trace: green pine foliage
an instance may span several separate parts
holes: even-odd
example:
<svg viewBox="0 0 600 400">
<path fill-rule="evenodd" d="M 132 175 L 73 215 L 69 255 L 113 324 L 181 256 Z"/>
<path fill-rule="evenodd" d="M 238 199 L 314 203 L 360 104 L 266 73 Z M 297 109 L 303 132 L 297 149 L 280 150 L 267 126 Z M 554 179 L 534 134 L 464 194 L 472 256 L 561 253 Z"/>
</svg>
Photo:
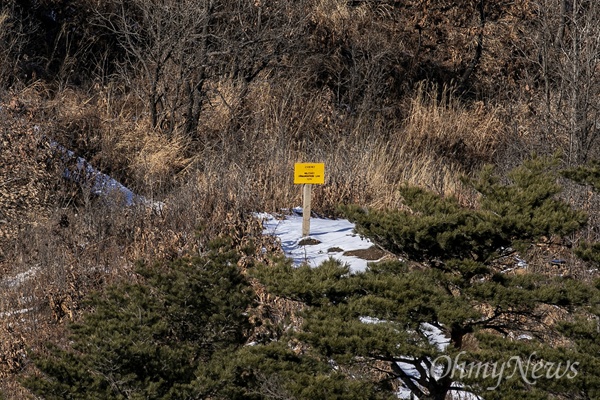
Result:
<svg viewBox="0 0 600 400">
<path fill-rule="evenodd" d="M 252 399 L 324 399 L 347 400 L 376 400 L 391 399 L 395 398 L 389 387 L 376 384 L 359 370 L 343 371 L 337 366 L 332 364 L 330 359 L 321 354 L 310 349 L 300 349 L 294 350 L 286 340 L 291 338 L 287 335 L 284 339 L 263 345 L 248 346 L 239 352 L 235 362 L 237 375 L 243 377 L 244 383 L 243 397 L 237 398 Z"/>
<path fill-rule="evenodd" d="M 405 187 L 400 189 L 406 204 L 413 209 L 414 213 L 397 210 L 365 210 L 357 206 L 342 207 L 343 212 L 356 224 L 359 233 L 372 238 L 392 252 L 407 254 L 412 259 L 421 261 L 428 260 L 459 258 L 470 258 L 481 259 L 489 257 L 491 248 L 509 244 L 493 222 L 490 214 L 485 212 L 464 210 L 454 198 L 441 198 L 420 188 Z"/>
<path fill-rule="evenodd" d="M 226 241 L 211 242 L 211 252 L 201 257 L 178 259 L 168 265 L 140 266 L 139 273 L 144 279 L 139 283 L 126 283 L 108 288 L 104 293 L 97 293 L 89 299 L 90 312 L 84 315 L 80 322 L 70 327 L 72 345 L 67 349 L 49 344 L 46 353 L 32 354 L 40 373 L 23 382 L 37 396 L 46 399 L 233 399 L 253 400 L 291 398 L 304 399 L 373 400 L 390 398 L 390 392 L 355 371 L 351 380 L 348 373 L 333 367 L 325 356 L 304 351 L 296 351 L 284 341 L 247 344 L 252 327 L 247 314 L 254 303 L 254 295 L 248 282 L 236 265 L 239 255 L 229 247 Z M 323 283 L 320 288 L 313 288 L 306 298 L 319 295 L 328 285 Z M 340 275 L 333 275 L 327 283 L 333 283 Z M 318 280 L 313 280 L 312 286 L 319 285 Z"/>
<path fill-rule="evenodd" d="M 482 195 L 481 202 L 481 208 L 490 212 L 497 217 L 494 222 L 499 224 L 500 229 L 510 236 L 511 240 L 532 241 L 544 236 L 556 235 L 561 236 L 566 235 L 578 229 L 584 225 L 587 219 L 586 214 L 579 210 L 572 209 L 569 205 L 555 196 L 560 193 L 561 187 L 557 182 L 558 174 L 557 170 L 558 158 L 542 157 L 533 157 L 508 173 L 508 183 L 502 183 L 498 177 L 494 175 L 492 166 L 484 168 L 478 179 L 470 181 L 474 188 Z"/>
<path fill-rule="evenodd" d="M 578 318 L 572 321 L 566 321 L 562 323 L 560 327 L 563 333 L 574 342 L 572 350 L 570 353 L 571 357 L 579 361 L 578 370 L 579 372 L 575 378 L 573 384 L 574 392 L 578 394 L 580 398 L 600 398 L 600 328 L 599 324 L 600 318 L 600 310 L 597 309 L 593 314 Z M 600 304 L 600 298 L 595 298 L 596 304 Z"/>
<path fill-rule="evenodd" d="M 456 357 L 459 352 L 467 352 L 469 359 L 490 361 L 508 359 L 511 355 L 494 350 L 493 346 L 470 349 L 463 343 L 468 334 L 477 334 L 494 331 L 504 338 L 510 333 L 525 330 L 531 321 L 539 324 L 544 315 L 538 308 L 542 303 L 575 311 L 592 303 L 596 292 L 591 288 L 578 282 L 529 276 L 511 276 L 499 274 L 478 275 L 479 279 L 469 282 L 460 277 L 460 269 L 438 269 L 412 270 L 405 264 L 394 262 L 371 265 L 364 273 L 350 274 L 347 267 L 331 260 L 316 268 L 304 267 L 295 268 L 288 263 L 281 263 L 275 267 L 263 267 L 256 272 L 258 277 L 273 292 L 310 305 L 305 312 L 303 330 L 294 335 L 320 354 L 342 366 L 360 365 L 367 370 L 386 372 L 379 377 L 379 388 L 391 380 L 399 379 L 420 398 L 443 399 L 456 381 L 449 379 L 436 379 L 430 375 L 433 360 L 442 356 Z M 540 398 L 540 393 L 549 394 L 510 380 L 500 382 L 498 390 L 511 389 L 506 396 L 492 398 Z M 431 338 L 431 326 L 440 329 L 448 340 L 447 347 L 442 347 Z M 485 398 L 493 395 L 486 390 L 486 379 L 468 388 Z M 421 373 L 419 377 L 410 376 L 396 366 L 398 361 L 410 366 Z M 512 342 L 512 346 L 523 353 L 531 349 L 527 343 Z M 564 356 L 559 350 L 553 357 Z M 548 348 L 539 343 L 539 348 Z"/>
<path fill-rule="evenodd" d="M 479 348 L 477 354 L 462 353 L 457 363 L 467 365 L 461 370 L 455 371 L 454 377 L 470 388 L 474 388 L 480 393 L 484 393 L 483 398 L 487 400 L 530 399 L 534 400 L 565 398 L 563 399 L 588 398 L 584 391 L 579 391 L 577 378 L 582 376 L 581 363 L 582 357 L 565 348 L 548 346 L 531 339 L 524 339 L 516 341 L 483 332 L 478 332 L 477 337 Z"/>
<path fill-rule="evenodd" d="M 595 306 L 589 313 L 571 321 L 565 321 L 561 323 L 560 328 L 565 335 L 573 340 L 573 352 L 582 359 L 581 366 L 581 373 L 576 377 L 577 385 L 577 394 L 589 398 L 600 398 L 600 356 L 600 297 L 596 297 L 591 303 Z M 562 171 L 562 175 L 582 185 L 589 185 L 597 193 L 600 189 L 600 161 L 596 160 L 583 165 Z M 580 258 L 597 266 L 600 264 L 600 243 L 590 243 L 585 241 L 580 243 L 574 252 Z M 595 286 L 600 290 L 600 281 L 596 281 Z"/>
<path fill-rule="evenodd" d="M 581 242 L 575 250 L 575 254 L 580 258 L 585 261 L 591 262 L 597 265 L 600 264 L 600 243 L 595 243 Z"/>
<path fill-rule="evenodd" d="M 178 259 L 168 266 L 144 266 L 139 269 L 146 281 L 142 283 L 127 283 L 109 288 L 106 293 L 94 295 L 90 301 L 92 311 L 71 327 L 72 349 L 61 349 L 55 346 L 50 346 L 50 356 L 37 355 L 36 363 L 42 374 L 29 379 L 26 384 L 34 393 L 47 399 L 197 398 L 214 396 L 224 385 L 217 368 L 208 372 L 205 368 L 216 360 L 225 358 L 245 343 L 250 326 L 246 312 L 253 302 L 254 297 L 251 288 L 236 266 L 238 256 L 231 250 L 211 253 L 202 257 Z"/>
<path fill-rule="evenodd" d="M 561 174 L 567 178 L 572 180 L 580 184 L 585 185 L 589 185 L 596 191 L 600 191 L 600 161 L 594 160 L 585 165 L 582 165 L 572 168 L 561 171 Z"/>
<path fill-rule="evenodd" d="M 562 175 L 582 185 L 590 185 L 595 192 L 600 191 L 600 161 L 596 160 L 595 161 L 591 161 L 585 165 L 582 165 L 562 171 Z M 585 241 L 580 243 L 575 250 L 575 254 L 583 260 L 586 261 L 591 262 L 597 265 L 600 264 L 600 243 L 590 243 Z"/>
<path fill-rule="evenodd" d="M 420 261 L 429 260 L 471 259 L 476 261 L 487 262 L 498 250 L 527 241 L 532 241 L 544 236 L 565 235 L 583 226 L 586 221 L 585 213 L 575 210 L 554 196 L 560 192 L 560 187 L 556 182 L 556 174 L 549 172 L 554 160 L 547 158 L 535 157 L 509 173 L 510 182 L 503 183 L 494 175 L 492 167 L 485 167 L 478 178 L 468 182 L 481 194 L 481 207 L 476 210 L 462 208 L 454 198 L 443 198 L 419 188 L 405 187 L 400 189 L 406 204 L 412 212 L 397 210 L 366 210 L 356 206 L 345 206 L 341 209 L 349 219 L 356 223 L 358 232 L 373 239 L 391 251 L 408 255 L 411 259 Z"/>
<path fill-rule="evenodd" d="M 549 309 L 563 310 L 575 315 L 588 315 L 599 289 L 577 281 L 529 274 L 513 275 L 502 273 L 494 264 L 495 257 L 506 249 L 547 237 L 571 233 L 585 224 L 586 216 L 555 197 L 560 191 L 552 159 L 534 158 L 510 173 L 508 181 L 502 182 L 489 167 L 470 183 L 481 195 L 479 209 L 463 208 L 454 198 L 442 198 L 419 188 L 403 187 L 401 191 L 409 210 L 367 210 L 354 206 L 341 207 L 346 215 L 357 224 L 357 230 L 393 252 L 428 265 L 419 269 L 397 261 L 369 265 L 365 273 L 351 274 L 347 267 L 331 260 L 312 270 L 307 266 L 295 268 L 288 262 L 279 262 L 276 267 L 257 268 L 256 275 L 272 293 L 306 303 L 303 328 L 295 336 L 314 350 L 341 366 L 361 366 L 364 370 L 377 371 L 380 387 L 387 382 L 400 380 L 407 389 L 420 399 L 445 399 L 451 390 L 469 390 L 484 398 L 502 399 L 563 397 L 571 393 L 575 381 L 566 378 L 552 384 L 536 386 L 519 379 L 503 379 L 490 391 L 490 379 L 451 379 L 448 369 L 432 370 L 434 360 L 463 354 L 463 358 L 477 362 L 509 360 L 511 356 L 542 352 L 550 361 L 578 355 L 564 348 L 553 349 L 551 343 L 559 337 L 568 337 L 568 331 L 543 324 Z M 592 380 L 579 398 L 594 393 L 596 381 Z M 438 343 L 442 336 L 431 336 L 437 328 L 447 340 L 445 344 Z M 522 332 L 528 332 L 531 340 L 514 340 Z M 596 365 L 588 361 L 589 371 Z"/>
</svg>

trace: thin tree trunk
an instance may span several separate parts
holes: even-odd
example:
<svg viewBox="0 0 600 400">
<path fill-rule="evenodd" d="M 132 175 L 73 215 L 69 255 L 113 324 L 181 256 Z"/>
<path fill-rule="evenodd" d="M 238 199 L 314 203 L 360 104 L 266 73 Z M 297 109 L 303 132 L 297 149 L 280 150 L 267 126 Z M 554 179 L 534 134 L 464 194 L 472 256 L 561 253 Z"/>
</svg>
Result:
<svg viewBox="0 0 600 400">
<path fill-rule="evenodd" d="M 478 65 L 482 54 L 483 48 L 483 40 L 485 24 L 485 0 L 480 0 L 479 5 L 480 23 L 479 32 L 477 38 L 477 45 L 475 50 L 475 54 L 469 65 L 463 74 L 460 80 L 459 85 L 459 89 L 461 93 L 466 92 L 468 82 L 477 65 Z"/>
<path fill-rule="evenodd" d="M 556 37 L 555 41 L 555 45 L 557 48 L 562 46 L 563 41 L 566 22 L 566 15 L 567 9 L 566 4 L 567 0 L 560 0 L 560 11 L 559 9 L 560 21 L 559 26 Z"/>
<path fill-rule="evenodd" d="M 579 102 L 578 83 L 580 78 L 579 55 L 579 41 L 576 23 L 577 0 L 574 0 L 573 5 L 573 11 L 572 22 L 574 26 L 572 37 L 572 52 L 571 91 L 571 124 L 569 156 L 568 159 L 568 164 L 570 165 L 578 160 L 579 155 L 577 143 L 579 135 Z"/>
</svg>

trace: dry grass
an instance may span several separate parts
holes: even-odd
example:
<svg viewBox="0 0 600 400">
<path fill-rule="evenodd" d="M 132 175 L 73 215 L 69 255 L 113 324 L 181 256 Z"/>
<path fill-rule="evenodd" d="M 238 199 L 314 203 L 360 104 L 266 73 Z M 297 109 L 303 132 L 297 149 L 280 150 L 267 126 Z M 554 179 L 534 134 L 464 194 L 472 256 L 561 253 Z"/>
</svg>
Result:
<svg viewBox="0 0 600 400">
<path fill-rule="evenodd" d="M 498 119 L 482 110 L 474 112 L 463 108 L 453 99 L 448 98 L 445 105 L 425 101 L 423 92 L 419 92 L 413 106 L 410 118 L 405 126 L 390 126 L 380 115 L 366 121 L 361 115 L 353 115 L 331 106 L 333 94 L 327 90 L 309 98 L 302 88 L 290 84 L 283 87 L 275 86 L 263 81 L 250 86 L 243 111 L 237 110 L 225 100 L 230 96 L 231 86 L 226 86 L 228 91 L 221 96 L 215 95 L 208 111 L 202 119 L 208 133 L 203 146 L 190 164 L 208 192 L 216 192 L 230 204 L 238 204 L 247 211 L 274 210 L 299 205 L 301 201 L 301 190 L 293 185 L 293 163 L 307 161 L 326 163 L 326 184 L 315 188 L 313 206 L 316 211 L 329 215 L 334 213 L 339 203 L 353 203 L 381 207 L 396 207 L 401 202 L 395 188 L 406 182 L 427 187 L 444 195 L 461 194 L 460 175 L 468 171 L 459 162 L 465 154 L 444 157 L 438 153 L 441 143 L 450 146 L 464 140 L 466 151 L 476 154 L 481 162 L 490 160 L 499 142 L 493 135 L 498 132 Z M 223 122 L 222 118 L 239 118 L 244 122 L 233 132 L 227 130 L 231 124 Z M 433 121 L 427 122 L 429 113 Z"/>
<path fill-rule="evenodd" d="M 485 105 L 481 102 L 468 106 L 463 105 L 446 86 L 440 90 L 435 86 L 428 88 L 422 83 L 417 89 L 416 94 L 411 102 L 410 113 L 405 123 L 403 131 L 398 139 L 403 139 L 407 147 L 417 153 L 434 154 L 455 163 L 461 164 L 469 169 L 493 161 L 497 150 L 503 143 L 507 136 L 503 131 L 503 127 L 497 109 Z"/>
<path fill-rule="evenodd" d="M 10 75 L 15 73 L 15 61 L 8 55 L 14 51 L 18 44 L 18 39 L 16 39 L 19 35 L 18 29 L 15 29 L 11 20 L 9 13 L 0 6 L 0 51 L 4 54 L 0 62 L 0 81 L 10 77 Z"/>
<path fill-rule="evenodd" d="M 164 135 L 151 128 L 148 124 L 142 122 L 136 124 L 115 140 L 115 150 L 128 156 L 127 169 L 127 174 L 135 183 L 135 187 L 145 195 L 162 194 L 177 181 L 177 174 L 187 166 L 190 161 L 186 156 L 188 149 L 188 139 L 180 134 L 176 133 L 170 137 Z"/>
<path fill-rule="evenodd" d="M 314 187 L 313 210 L 322 215 L 335 216 L 338 204 L 356 203 L 379 208 L 400 207 L 402 202 L 397 186 L 407 183 L 425 187 L 441 195 L 458 197 L 464 204 L 473 204 L 472 192 L 462 186 L 460 176 L 474 172 L 482 164 L 510 157 L 513 165 L 533 148 L 565 148 L 567 139 L 559 121 L 541 121 L 541 99 L 532 95 L 534 89 L 509 82 L 521 97 L 503 107 L 458 98 L 449 88 L 415 83 L 423 77 L 440 82 L 451 82 L 447 75 L 461 70 L 472 58 L 478 22 L 475 14 L 453 6 L 450 13 L 434 2 L 407 2 L 393 6 L 340 0 L 309 0 L 289 38 L 300 36 L 303 46 L 284 54 L 275 68 L 268 67 L 249 83 L 215 74 L 205 82 L 206 96 L 196 133 L 183 135 L 179 126 L 172 129 L 151 128 L 146 104 L 138 96 L 146 83 L 133 73 L 86 89 L 46 85 L 32 77 L 29 85 L 17 82 L 3 111 L 1 126 L 23 140 L 9 158 L 3 151 L 0 163 L 0 185 L 13 177 L 20 160 L 31 155 L 40 143 L 27 140 L 35 124 L 47 135 L 142 195 L 163 200 L 166 205 L 160 214 L 144 208 L 116 208 L 61 178 L 61 167 L 43 168 L 46 156 L 25 167 L 27 177 L 0 198 L 0 230 L 14 226 L 0 249 L 0 314 L 29 309 L 21 314 L 5 314 L 0 329 L 0 388 L 20 399 L 24 394 L 9 378 L 29 367 L 23 356 L 24 347 L 36 347 L 50 337 L 60 338 L 63 320 L 77 319 L 83 298 L 88 291 L 122 279 L 134 279 L 133 266 L 137 260 L 165 260 L 202 251 L 210 238 L 230 234 L 239 246 L 263 246 L 260 225 L 251 215 L 256 211 L 275 211 L 301 205 L 301 188 L 293 184 L 294 162 L 310 161 L 326 163 L 326 183 Z M 506 64 L 517 70 L 521 64 L 513 63 L 515 42 L 522 36 L 520 16 L 527 8 L 518 1 L 507 14 L 487 23 L 486 49 L 473 79 L 475 86 L 503 90 L 498 78 Z M 15 58 L 0 63 L 0 79 L 14 70 Z M 0 27 L 11 31 L 10 22 L 0 10 Z M 10 37 L 0 32 L 0 42 Z M 25 278 L 13 285 L 16 276 Z M 182 122 L 183 114 L 173 119 Z M 580 204 L 586 202 L 570 195 Z"/>
<path fill-rule="evenodd" d="M 18 363 L 23 346 L 38 346 L 48 339 L 55 339 L 62 322 L 78 318 L 85 293 L 123 279 L 136 279 L 133 266 L 137 260 L 168 260 L 187 254 L 202 252 L 208 240 L 221 235 L 231 235 L 239 246 L 255 246 L 256 250 L 273 245 L 262 242 L 261 227 L 251 212 L 274 211 L 301 205 L 301 188 L 293 184 L 293 163 L 310 161 L 326 163 L 326 183 L 314 188 L 313 209 L 320 214 L 335 217 L 338 204 L 356 203 L 375 207 L 400 207 L 402 200 L 396 188 L 404 182 L 426 187 L 442 195 L 456 195 L 468 204 L 470 193 L 462 187 L 459 177 L 471 168 L 462 161 L 469 157 L 474 165 L 489 161 L 502 144 L 502 124 L 494 108 L 465 106 L 445 90 L 438 101 L 437 90 L 418 89 L 407 107 L 397 104 L 399 114 L 408 115 L 405 121 L 390 120 L 384 113 L 355 111 L 336 106 L 335 95 L 330 88 L 309 91 L 302 82 L 275 82 L 265 74 L 246 87 L 230 79 L 211 83 L 196 138 L 183 135 L 176 129 L 170 136 L 150 127 L 137 98 L 113 86 L 89 94 L 70 89 L 52 93 L 42 85 L 19 92 L 15 118 L 26 118 L 23 126 L 39 124 L 42 131 L 141 194 L 160 198 L 166 205 L 160 214 L 142 208 L 117 208 L 60 178 L 60 167 L 54 173 L 54 186 L 45 188 L 44 214 L 27 214 L 21 233 L 5 251 L 3 294 L 0 298 L 0 312 L 28 311 L 10 316 L 14 329 L 0 332 L 5 342 L 14 344 L 0 350 L 7 361 L 0 372 L 13 377 L 31 365 Z M 22 396 L 8 378 L 2 387 L 17 397 Z M 10 283 L 15 276 L 26 276 L 17 286 Z"/>
<path fill-rule="evenodd" d="M 342 32 L 349 23 L 354 14 L 350 8 L 347 1 L 339 0 L 315 0 L 312 6 L 313 10 L 312 19 L 318 24 L 327 27 L 335 32 Z"/>
</svg>

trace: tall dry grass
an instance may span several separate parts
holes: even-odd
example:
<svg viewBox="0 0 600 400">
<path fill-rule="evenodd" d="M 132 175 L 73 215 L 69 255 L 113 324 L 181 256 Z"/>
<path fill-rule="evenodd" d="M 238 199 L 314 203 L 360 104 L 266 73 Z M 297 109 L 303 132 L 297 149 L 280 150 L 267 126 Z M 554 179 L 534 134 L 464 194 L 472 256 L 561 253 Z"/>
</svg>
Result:
<svg viewBox="0 0 600 400">
<path fill-rule="evenodd" d="M 461 164 L 467 168 L 478 167 L 485 163 L 489 163 L 493 161 L 497 151 L 507 139 L 498 109 L 480 102 L 465 106 L 455 94 L 447 87 L 438 88 L 436 85 L 429 87 L 422 82 L 417 88 L 416 93 L 410 101 L 410 113 L 404 124 L 402 135 L 407 147 L 412 148 L 414 152 L 419 153 L 432 154 L 452 162 Z"/>
<path fill-rule="evenodd" d="M 309 97 L 302 88 L 290 83 L 279 86 L 263 81 L 250 86 L 243 111 L 237 110 L 225 101 L 235 89 L 229 86 L 223 94 L 215 94 L 204 122 L 208 138 L 191 163 L 200 181 L 220 193 L 228 202 L 242 204 L 247 211 L 276 210 L 301 204 L 300 189 L 293 185 L 293 163 L 305 161 L 324 162 L 326 166 L 326 183 L 315 188 L 314 207 L 316 211 L 331 215 L 338 204 L 351 202 L 380 207 L 396 207 L 401 201 L 396 190 L 399 184 L 408 183 L 424 186 L 444 195 L 461 195 L 460 176 L 470 172 L 470 168 L 493 160 L 496 150 L 502 143 L 502 125 L 494 109 L 465 107 L 448 91 L 444 91 L 442 100 L 437 101 L 435 88 L 427 91 L 421 86 L 411 103 L 406 121 L 391 122 L 381 115 L 354 114 L 332 105 L 334 94 L 326 89 Z M 237 118 L 243 121 L 233 132 L 226 121 Z"/>
<path fill-rule="evenodd" d="M 0 60 L 0 82 L 10 81 L 14 81 L 14 75 L 18 72 L 17 63 L 19 62 L 18 57 L 19 51 L 21 50 L 22 44 L 19 37 L 23 34 L 24 28 L 24 24 L 20 24 L 13 20 L 12 19 L 8 10 L 2 5 L 0 5 L 0 50 L 4 56 Z"/>
<path fill-rule="evenodd" d="M 42 132 L 139 193 L 166 203 L 160 214 L 144 208 L 118 208 L 89 194 L 89 190 L 62 180 L 60 167 L 49 168 L 51 185 L 36 193 L 44 207 L 19 214 L 19 234 L 0 249 L 0 314 L 0 387 L 13 394 L 12 398 L 24 398 L 9 377 L 29 367 L 24 351 L 28 347 L 38 347 L 47 337 L 61 338 L 62 321 L 78 318 L 81 298 L 90 290 L 123 279 L 136 279 L 133 264 L 139 260 L 165 260 L 202 251 L 210 237 L 232 235 L 239 247 L 261 242 L 261 225 L 251 216 L 254 211 L 276 211 L 301 205 L 301 188 L 293 184 L 293 163 L 311 161 L 326 163 L 326 183 L 314 187 L 313 210 L 322 215 L 335 216 L 338 203 L 354 203 L 375 207 L 399 207 L 402 203 L 397 186 L 407 183 L 425 187 L 440 194 L 458 196 L 464 204 L 472 204 L 472 193 L 462 186 L 460 177 L 506 154 L 507 148 L 520 156 L 534 146 L 565 147 L 559 131 L 547 130 L 553 139 L 541 135 L 535 108 L 523 90 L 523 101 L 502 108 L 491 103 L 465 103 L 448 88 L 414 84 L 419 74 L 448 83 L 447 74 L 472 59 L 464 44 L 473 42 L 473 30 L 446 23 L 453 18 L 437 5 L 414 2 L 396 5 L 338 0 L 308 0 L 298 19 L 291 8 L 285 18 L 292 26 L 286 39 L 295 46 L 250 82 L 233 79 L 225 73 L 212 75 L 203 87 L 207 92 L 197 130 L 193 135 L 184 135 L 178 126 L 166 131 L 150 126 L 147 105 L 136 95 L 147 84 L 134 75 L 106 77 L 86 90 L 34 81 L 13 86 L 14 118 L 20 120 L 19 127 L 39 125 Z M 514 61 L 514 41 L 488 39 L 477 78 L 497 91 L 500 69 Z M 17 44 L 11 23 L 0 10 L 0 48 Z M 0 61 L 0 80 L 15 72 L 16 58 Z M 438 43 L 437 29 L 448 37 L 448 43 Z M 486 29 L 504 30 L 507 25 L 500 22 Z"/>
<path fill-rule="evenodd" d="M 294 162 L 325 162 L 326 184 L 314 187 L 313 209 L 324 216 L 335 216 L 338 204 L 351 203 L 377 207 L 400 207 L 402 200 L 396 188 L 405 182 L 426 187 L 444 195 L 470 196 L 460 184 L 460 176 L 470 171 L 461 161 L 465 154 L 475 154 L 477 162 L 488 161 L 500 143 L 491 133 L 500 134 L 494 109 L 472 109 L 463 105 L 449 93 L 439 102 L 431 91 L 420 89 L 403 112 L 407 120 L 391 120 L 381 113 L 354 111 L 336 106 L 335 95 L 327 88 L 310 92 L 303 83 L 272 80 L 266 75 L 246 86 L 230 79 L 211 83 L 196 138 L 185 136 L 176 130 L 170 136 L 150 127 L 137 98 L 118 88 L 105 88 L 88 93 L 72 90 L 49 93 L 41 88 L 19 94 L 24 108 L 17 116 L 40 126 L 40 130 L 143 195 L 163 201 L 165 206 L 159 214 L 143 207 L 122 208 L 94 196 L 83 188 L 63 180 L 58 166 L 54 171 L 55 186 L 45 189 L 54 196 L 45 205 L 44 218 L 29 217 L 22 232 L 4 252 L 0 314 L 26 309 L 22 314 L 8 314 L 1 339 L 16 346 L 0 350 L 4 356 L 19 359 L 23 346 L 38 346 L 48 338 L 56 336 L 63 321 L 76 320 L 81 310 L 81 300 L 89 291 L 123 279 L 136 279 L 133 266 L 137 260 L 166 260 L 203 251 L 209 239 L 223 234 L 233 237 L 238 246 L 256 248 L 258 258 L 263 245 L 260 224 L 251 214 L 258 211 L 276 211 L 301 205 L 301 188 L 293 184 Z M 10 377 L 30 367 L 27 361 L 4 365 L 1 372 Z M 461 140 L 466 151 L 458 156 L 445 151 Z M 17 284 L 10 283 L 18 276 L 26 277 Z"/>
</svg>

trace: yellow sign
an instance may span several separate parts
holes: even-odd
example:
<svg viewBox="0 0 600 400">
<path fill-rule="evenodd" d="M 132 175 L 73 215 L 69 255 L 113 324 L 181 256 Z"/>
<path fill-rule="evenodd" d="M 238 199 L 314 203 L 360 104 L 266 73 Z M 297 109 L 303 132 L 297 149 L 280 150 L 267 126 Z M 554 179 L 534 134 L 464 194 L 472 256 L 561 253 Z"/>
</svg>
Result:
<svg viewBox="0 0 600 400">
<path fill-rule="evenodd" d="M 325 167 L 324 163 L 295 163 L 294 174 L 294 184 L 324 184 L 324 175 Z"/>
</svg>

